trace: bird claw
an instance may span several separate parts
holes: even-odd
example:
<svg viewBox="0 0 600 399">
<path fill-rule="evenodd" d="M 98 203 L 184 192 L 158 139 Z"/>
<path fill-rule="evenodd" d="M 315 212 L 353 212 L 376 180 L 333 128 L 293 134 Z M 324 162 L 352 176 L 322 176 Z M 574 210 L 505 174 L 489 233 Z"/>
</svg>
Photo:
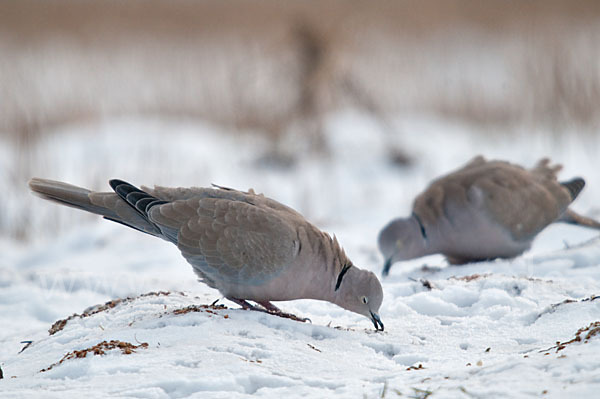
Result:
<svg viewBox="0 0 600 399">
<path fill-rule="evenodd" d="M 299 317 L 293 314 L 284 312 L 278 309 L 276 310 L 272 310 L 257 308 L 253 308 L 252 310 L 262 311 L 263 312 L 276 316 L 289 319 L 300 322 L 310 322 L 312 325 L 312 321 L 308 318 L 305 318 Z"/>
<path fill-rule="evenodd" d="M 261 312 L 285 318 L 300 322 L 308 322 L 312 324 L 312 321 L 308 318 L 302 318 L 297 316 L 293 314 L 284 312 L 268 301 L 258 302 L 262 307 L 255 306 L 247 302 L 247 301 L 236 298 L 226 298 L 241 306 L 245 310 L 252 310 Z"/>
<path fill-rule="evenodd" d="M 263 307 L 265 312 L 270 314 L 284 318 L 289 318 L 289 319 L 301 322 L 310 322 L 312 325 L 312 321 L 308 318 L 302 318 L 290 313 L 283 312 L 283 311 L 269 301 L 261 301 L 257 303 Z M 255 306 L 255 310 L 263 311 L 263 309 L 257 308 Z"/>
<path fill-rule="evenodd" d="M 275 313 L 269 312 L 269 313 L 280 317 L 287 318 L 297 321 L 302 322 L 309 322 L 311 325 L 312 323 L 311 319 L 307 318 L 299 317 L 293 314 L 283 312 L 279 312 Z"/>
</svg>

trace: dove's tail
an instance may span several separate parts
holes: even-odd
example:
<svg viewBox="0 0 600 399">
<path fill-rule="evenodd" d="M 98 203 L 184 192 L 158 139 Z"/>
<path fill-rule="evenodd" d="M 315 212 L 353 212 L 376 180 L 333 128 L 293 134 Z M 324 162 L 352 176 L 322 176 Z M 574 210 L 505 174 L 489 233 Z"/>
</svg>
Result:
<svg viewBox="0 0 600 399">
<path fill-rule="evenodd" d="M 580 215 L 573 211 L 569 209 L 563 213 L 563 215 L 556 221 L 560 222 L 572 224 L 591 228 L 600 230 L 600 222 L 590 218 Z"/>
<path fill-rule="evenodd" d="M 57 181 L 48 180 L 39 178 L 32 178 L 29 182 L 29 186 L 33 193 L 42 198 L 47 200 L 93 213 L 104 216 L 115 216 L 114 212 L 103 206 L 94 205 L 91 201 L 90 197 L 91 191 L 84 188 Z"/>
<path fill-rule="evenodd" d="M 106 219 L 116 222 L 146 233 L 157 236 L 161 236 L 162 234 L 158 227 L 148 220 L 146 215 L 141 213 L 124 198 L 117 193 L 109 192 L 93 192 L 87 189 L 58 181 L 36 178 L 32 178 L 29 182 L 29 186 L 33 193 L 42 198 L 50 201 L 96 214 L 102 216 Z"/>
</svg>

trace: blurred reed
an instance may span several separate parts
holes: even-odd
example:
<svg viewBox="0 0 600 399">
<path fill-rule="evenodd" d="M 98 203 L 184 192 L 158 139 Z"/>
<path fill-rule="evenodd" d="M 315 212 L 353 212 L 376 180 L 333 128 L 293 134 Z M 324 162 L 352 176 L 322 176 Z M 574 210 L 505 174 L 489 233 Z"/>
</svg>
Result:
<svg viewBox="0 0 600 399">
<path fill-rule="evenodd" d="M 449 0 L 349 2 L 338 0 L 289 2 L 238 0 L 224 2 L 216 0 L 135 1 L 25 0 L 0 4 L 0 132 L 30 135 L 67 122 L 136 114 L 190 116 L 265 133 L 276 138 L 296 123 L 319 120 L 325 112 L 350 104 L 377 114 L 412 112 L 437 113 L 480 123 L 564 123 L 596 127 L 600 116 L 597 105 L 600 92 L 600 3 L 592 0 L 560 1 L 556 0 L 502 1 Z M 311 131 L 319 135 L 319 125 Z"/>
<path fill-rule="evenodd" d="M 526 124 L 554 133 L 581 131 L 597 134 L 600 113 L 600 2 L 592 0 L 479 1 L 475 0 L 376 1 L 310 0 L 299 1 L 219 0 L 102 0 L 22 0 L 0 2 L 0 139 L 18 154 L 3 175 L 5 183 L 20 187 L 32 175 L 33 158 L 39 155 L 39 139 L 68 124 L 93 124 L 120 117 L 158 117 L 201 120 L 227 127 L 230 132 L 252 132 L 268 138 L 270 156 L 278 162 L 289 162 L 289 133 L 294 134 L 294 146 L 325 153 L 325 119 L 329 113 L 349 106 L 371 115 L 381 129 L 392 135 L 399 133 L 391 119 L 406 114 L 435 115 L 481 126 L 481 131 Z M 400 163 L 405 161 L 401 153 L 396 154 Z"/>
</svg>

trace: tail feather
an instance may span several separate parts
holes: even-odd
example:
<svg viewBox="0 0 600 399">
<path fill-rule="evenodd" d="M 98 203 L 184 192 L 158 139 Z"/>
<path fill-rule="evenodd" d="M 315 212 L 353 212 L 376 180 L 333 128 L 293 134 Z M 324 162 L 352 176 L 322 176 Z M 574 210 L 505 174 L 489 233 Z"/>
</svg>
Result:
<svg viewBox="0 0 600 399">
<path fill-rule="evenodd" d="M 44 199 L 57 203 L 103 216 L 115 219 L 120 217 L 111 209 L 93 204 L 90 199 L 91 191 L 87 189 L 62 182 L 38 178 L 32 178 L 29 182 L 29 186 L 34 194 Z"/>
<path fill-rule="evenodd" d="M 152 235 L 162 237 L 162 231 L 148 219 L 146 209 L 156 203 L 165 203 L 147 194 L 142 196 L 132 190 L 125 193 L 125 198 L 128 194 L 133 193 L 132 199 L 136 197 L 140 205 L 140 209 L 123 197 L 124 191 L 127 187 L 118 188 L 120 192 L 114 193 L 107 193 L 93 192 L 89 190 L 62 182 L 37 178 L 30 179 L 29 185 L 33 193 L 42 198 L 57 203 L 103 216 L 106 219 Z M 127 183 L 121 182 L 126 185 L 135 188 Z M 145 199 L 149 197 L 150 203 Z"/>
<path fill-rule="evenodd" d="M 590 218 L 580 215 L 573 211 L 569 209 L 558 219 L 558 222 L 561 222 L 600 230 L 600 222 Z"/>
</svg>

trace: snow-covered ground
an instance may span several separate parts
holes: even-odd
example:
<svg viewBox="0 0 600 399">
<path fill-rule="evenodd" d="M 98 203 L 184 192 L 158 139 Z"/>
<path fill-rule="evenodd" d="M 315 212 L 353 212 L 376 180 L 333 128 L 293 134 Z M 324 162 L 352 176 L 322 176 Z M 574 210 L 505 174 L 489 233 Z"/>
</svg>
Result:
<svg viewBox="0 0 600 399">
<path fill-rule="evenodd" d="M 450 267 L 438 255 L 394 265 L 389 277 L 382 281 L 385 297 L 380 312 L 386 332 L 374 332 L 369 320 L 327 303 L 308 300 L 278 303 L 284 310 L 312 319 L 308 324 L 241 309 L 222 298 L 215 307 L 203 307 L 221 298 L 218 292 L 196 282 L 191 269 L 172 245 L 129 229 L 33 198 L 15 196 L 6 200 L 15 224 L 26 214 L 36 233 L 28 245 L 5 239 L 0 240 L 0 364 L 5 379 L 0 380 L 0 397 L 134 397 L 138 398 L 326 397 L 388 398 L 401 397 L 596 397 L 600 386 L 600 323 L 600 277 L 600 240 L 596 231 L 555 224 L 540 234 L 531 251 L 513 260 Z M 502 158 L 530 166 L 545 155 L 565 165 L 564 178 L 581 175 L 588 183 L 573 209 L 597 217 L 600 194 L 600 169 L 596 158 L 600 148 L 599 135 L 481 134 L 475 128 L 429 118 L 397 120 L 397 128 L 404 133 L 394 138 L 377 133 L 377 124 L 351 111 L 331 118 L 328 124 L 330 156 L 303 154 L 295 166 L 285 169 L 267 168 L 257 161 L 266 145 L 252 133 L 237 139 L 211 126 L 154 121 L 115 121 L 102 125 L 72 127 L 51 135 L 33 149 L 31 174 L 101 189 L 109 178 L 119 177 L 136 184 L 205 185 L 212 183 L 244 189 L 251 187 L 297 209 L 324 230 L 336 235 L 355 264 L 380 274 L 382 262 L 376 248 L 376 233 L 390 218 L 409 212 L 411 200 L 433 178 L 457 167 L 479 153 L 491 158 Z M 400 168 L 389 163 L 389 150 L 402 147 L 415 161 L 413 166 Z M 89 315 L 68 320 L 62 329 L 49 336 L 52 324 L 75 313 Z M 132 349 L 96 345 L 113 340 L 142 346 Z M 95 346 L 106 353 L 63 357 Z M 106 308 L 89 307 L 128 296 Z M 98 141 L 90 144 L 89 135 L 94 134 Z M 3 161 L 11 165 L 9 150 Z"/>
</svg>

